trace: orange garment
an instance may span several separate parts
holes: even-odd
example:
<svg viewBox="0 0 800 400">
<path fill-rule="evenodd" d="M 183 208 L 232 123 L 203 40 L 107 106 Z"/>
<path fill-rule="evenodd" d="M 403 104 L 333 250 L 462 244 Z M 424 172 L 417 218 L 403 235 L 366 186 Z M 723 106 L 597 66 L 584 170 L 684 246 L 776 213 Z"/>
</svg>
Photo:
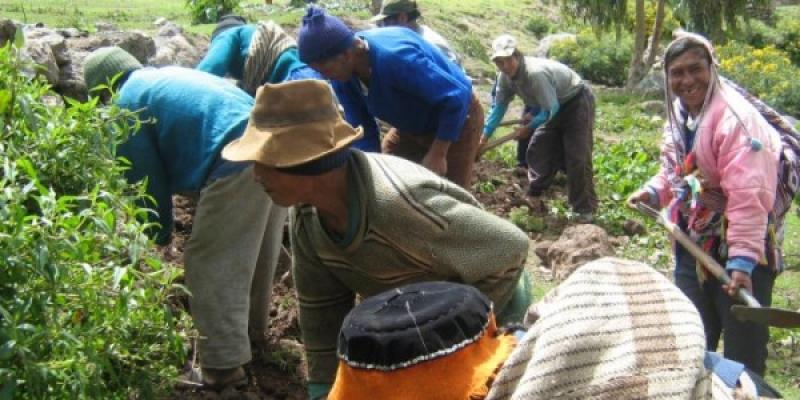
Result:
<svg viewBox="0 0 800 400">
<path fill-rule="evenodd" d="M 448 400 L 468 400 L 474 398 L 483 398 L 488 394 L 490 379 L 510 354 L 516 344 L 516 340 L 513 335 L 498 335 L 493 315 L 486 330 L 480 339 L 464 348 L 447 355 L 421 362 L 412 366 L 391 371 L 382 371 L 352 367 L 343 361 L 339 362 L 335 382 L 331 391 L 328 395 L 327 400 L 393 400 L 425 399 Z"/>
</svg>

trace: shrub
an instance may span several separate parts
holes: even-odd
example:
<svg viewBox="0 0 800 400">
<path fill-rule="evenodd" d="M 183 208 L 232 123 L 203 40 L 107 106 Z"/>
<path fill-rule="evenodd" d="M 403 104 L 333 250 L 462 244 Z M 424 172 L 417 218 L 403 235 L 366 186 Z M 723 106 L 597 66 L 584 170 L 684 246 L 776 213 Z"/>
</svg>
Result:
<svg viewBox="0 0 800 400">
<path fill-rule="evenodd" d="M 175 375 L 184 358 L 183 342 L 175 327 L 189 320 L 182 314 L 173 315 L 165 300 L 177 270 L 161 263 L 148 249 L 151 245 L 144 233 L 146 227 L 136 219 L 147 212 L 136 205 L 143 195 L 143 186 L 129 186 L 122 176 L 123 166 L 114 159 L 115 146 L 129 135 L 134 115 L 114 107 L 100 111 L 94 101 L 82 104 L 68 99 L 68 107 L 46 105 L 45 97 L 54 95 L 44 83 L 27 78 L 11 44 L 0 49 L 0 217 L 0 383 L 0 398 L 32 399 L 117 398 L 121 399 L 157 397 L 164 388 L 162 377 Z"/>
<path fill-rule="evenodd" d="M 748 24 L 748 28 L 745 33 L 745 42 L 753 47 L 760 48 L 770 45 L 776 46 L 783 40 L 781 32 L 774 28 L 759 20 L 754 19 Z"/>
<path fill-rule="evenodd" d="M 771 46 L 760 49 L 736 42 L 732 42 L 719 48 L 718 53 L 720 58 L 722 74 L 736 82 L 753 94 L 782 112 L 796 116 L 800 115 L 800 83 L 794 78 L 800 74 L 800 68 L 792 64 L 786 53 Z"/>
<path fill-rule="evenodd" d="M 596 83 L 615 86 L 622 86 L 626 80 L 631 57 L 632 41 L 630 35 L 624 35 L 619 43 L 611 38 L 599 38 L 590 32 L 584 31 L 578 35 L 576 40 L 566 40 L 555 43 L 550 51 L 550 56 L 570 66 L 584 78 Z"/>
<path fill-rule="evenodd" d="M 186 4 L 189 10 L 192 21 L 193 24 L 210 23 L 216 23 L 220 17 L 238 10 L 239 6 L 241 0 L 187 0 Z"/>
<path fill-rule="evenodd" d="M 669 37 L 672 31 L 680 27 L 681 23 L 677 19 L 674 14 L 673 9 L 669 4 L 665 4 L 664 13 L 664 19 L 662 23 L 662 38 Z M 648 1 L 645 4 L 645 32 L 649 35 L 652 33 L 656 15 L 656 2 Z M 633 32 L 636 24 L 636 1 L 629 1 L 627 4 L 627 11 L 624 25 L 626 30 Z"/>
<path fill-rule="evenodd" d="M 552 22 L 547 18 L 540 15 L 536 15 L 528 19 L 528 20 L 525 24 L 525 29 L 533 34 L 535 37 L 540 38 L 545 35 L 553 31 L 554 26 Z"/>
<path fill-rule="evenodd" d="M 794 18 L 783 18 L 777 25 L 777 29 L 782 35 L 781 39 L 777 45 L 781 49 L 786 52 L 789 57 L 795 65 L 800 65 L 800 21 Z"/>
<path fill-rule="evenodd" d="M 800 21 L 794 18 L 788 18 L 784 17 L 779 20 L 775 27 L 770 27 L 763 22 L 758 20 L 751 21 L 745 40 L 747 44 L 756 48 L 763 48 L 771 46 L 784 51 L 795 65 L 800 65 Z"/>
</svg>

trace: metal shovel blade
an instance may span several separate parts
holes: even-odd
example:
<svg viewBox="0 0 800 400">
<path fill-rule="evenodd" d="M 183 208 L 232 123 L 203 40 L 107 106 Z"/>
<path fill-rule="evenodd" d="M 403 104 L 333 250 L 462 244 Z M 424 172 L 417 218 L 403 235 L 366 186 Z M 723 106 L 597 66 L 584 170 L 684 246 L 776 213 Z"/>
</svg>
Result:
<svg viewBox="0 0 800 400">
<path fill-rule="evenodd" d="M 800 327 L 800 313 L 792 311 L 780 309 L 764 307 L 750 307 L 743 305 L 732 305 L 731 312 L 738 320 L 753 322 L 765 325 L 783 328 L 793 328 Z"/>
</svg>

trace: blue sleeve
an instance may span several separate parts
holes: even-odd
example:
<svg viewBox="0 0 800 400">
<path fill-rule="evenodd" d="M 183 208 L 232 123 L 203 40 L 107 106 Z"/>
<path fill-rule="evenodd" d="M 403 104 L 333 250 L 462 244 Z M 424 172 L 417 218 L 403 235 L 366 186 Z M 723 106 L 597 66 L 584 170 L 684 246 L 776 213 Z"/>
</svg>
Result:
<svg viewBox="0 0 800 400">
<path fill-rule="evenodd" d="M 756 266 L 756 261 L 748 257 L 742 256 L 736 256 L 729 259 L 726 264 L 726 271 L 730 272 L 735 271 L 745 272 L 748 276 L 752 276 L 752 273 Z"/>
<path fill-rule="evenodd" d="M 332 82 L 337 100 L 343 108 L 345 116 L 345 120 L 353 127 L 362 126 L 365 135 L 360 139 L 353 143 L 353 147 L 368 152 L 380 152 L 380 138 L 378 125 L 373 115 L 369 112 L 364 97 L 353 87 L 359 83 L 352 80 L 348 82 Z"/>
<path fill-rule="evenodd" d="M 231 63 L 235 58 L 239 50 L 239 46 L 236 42 L 237 38 L 236 29 L 229 29 L 221 33 L 212 41 L 206 55 L 196 68 L 197 69 L 217 76 L 224 77 L 229 73 Z"/>
<path fill-rule="evenodd" d="M 333 384 L 321 383 L 309 383 L 308 386 L 309 400 L 317 400 L 329 394 L 329 393 L 332 388 Z"/>
<path fill-rule="evenodd" d="M 542 124 L 546 122 L 551 118 L 556 115 L 559 110 L 559 105 L 556 103 L 551 110 L 547 111 L 548 110 L 541 109 L 533 118 L 529 126 L 530 128 L 535 129 Z"/>
<path fill-rule="evenodd" d="M 483 135 L 487 138 L 491 137 L 494 133 L 507 111 L 508 105 L 506 104 L 493 104 L 491 109 L 486 119 L 483 131 Z"/>
<path fill-rule="evenodd" d="M 167 175 L 156 144 L 152 125 L 143 123 L 139 132 L 132 135 L 128 141 L 118 147 L 118 156 L 126 158 L 132 164 L 125 174 L 128 181 L 134 184 L 147 178 L 147 194 L 153 198 L 145 200 L 139 205 L 145 208 L 155 210 L 157 215 L 148 214 L 147 222 L 159 222 L 160 228 L 156 231 L 149 231 L 150 237 L 154 236 L 156 244 L 163 245 L 168 243 L 173 230 L 172 195 L 169 184 L 169 180 Z"/>
<path fill-rule="evenodd" d="M 419 50 L 409 48 L 409 54 L 402 54 L 403 62 L 392 63 L 388 68 L 394 68 L 394 73 L 390 75 L 394 77 L 396 86 L 420 99 L 425 99 L 438 113 L 438 125 L 435 137 L 441 140 L 453 142 L 458 140 L 467 117 L 472 97 L 471 85 L 461 81 L 458 77 L 443 69 Z"/>
<path fill-rule="evenodd" d="M 325 78 L 321 76 L 318 72 L 314 70 L 310 67 L 306 65 L 291 70 L 287 76 L 286 81 L 291 81 L 309 79 L 324 80 Z"/>
</svg>

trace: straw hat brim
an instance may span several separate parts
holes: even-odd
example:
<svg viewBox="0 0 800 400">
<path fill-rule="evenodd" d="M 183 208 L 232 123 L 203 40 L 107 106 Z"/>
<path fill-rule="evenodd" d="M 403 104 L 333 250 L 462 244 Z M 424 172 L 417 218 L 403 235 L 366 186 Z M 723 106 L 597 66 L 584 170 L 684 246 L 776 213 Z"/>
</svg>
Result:
<svg viewBox="0 0 800 400">
<path fill-rule="evenodd" d="M 318 159 L 342 149 L 363 136 L 363 127 L 354 128 L 340 117 L 336 122 L 320 121 L 274 127 L 267 129 L 258 128 L 257 124 L 249 124 L 242 136 L 226 145 L 222 153 L 222 157 L 231 161 L 254 161 L 270 167 L 283 168 L 298 166 Z"/>
</svg>

